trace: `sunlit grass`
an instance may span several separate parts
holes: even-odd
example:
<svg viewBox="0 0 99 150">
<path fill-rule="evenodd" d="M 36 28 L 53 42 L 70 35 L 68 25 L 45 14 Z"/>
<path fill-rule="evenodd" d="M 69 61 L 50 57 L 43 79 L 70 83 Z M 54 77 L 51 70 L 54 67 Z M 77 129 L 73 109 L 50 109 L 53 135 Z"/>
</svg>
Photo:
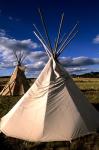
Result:
<svg viewBox="0 0 99 150">
<path fill-rule="evenodd" d="M 86 136 L 82 138 L 80 138 L 76 140 L 71 143 L 64 141 L 66 142 L 54 142 L 40 143 L 36 143 L 28 142 L 12 138 L 6 137 L 6 136 L 2 134 L 2 136 L 0 133 L 0 150 L 2 146 L 2 150 L 4 149 L 9 150 L 98 150 L 99 148 L 99 134 L 92 135 Z M 95 103 L 99 103 L 99 82 L 98 78 L 74 78 L 74 80 L 75 82 L 82 91 L 86 97 L 87 97 L 90 102 Z M 21 97 L 22 96 L 10 96 L 4 97 L 0 96 L 0 118 L 6 114 L 17 102 Z"/>
</svg>

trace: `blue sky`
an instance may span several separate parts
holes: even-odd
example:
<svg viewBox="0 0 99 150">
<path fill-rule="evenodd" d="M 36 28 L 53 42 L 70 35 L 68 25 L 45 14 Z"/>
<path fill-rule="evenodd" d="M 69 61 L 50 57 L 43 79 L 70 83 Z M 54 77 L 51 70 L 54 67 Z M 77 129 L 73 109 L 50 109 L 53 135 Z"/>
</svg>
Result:
<svg viewBox="0 0 99 150">
<path fill-rule="evenodd" d="M 0 69 L 0 76 L 5 75 L 10 75 L 15 64 L 14 59 L 11 53 L 11 48 L 13 49 L 16 44 L 21 46 L 22 50 L 29 51 L 29 55 L 24 64 L 27 65 L 27 75 L 39 74 L 39 73 L 46 63 L 47 59 L 45 55 L 41 51 L 39 54 L 35 54 L 39 51 L 43 50 L 39 42 L 33 34 L 33 23 L 37 25 L 43 35 L 42 25 L 41 25 L 40 18 L 38 14 L 37 8 L 41 8 L 43 10 L 46 21 L 50 35 L 50 37 L 52 44 L 57 34 L 57 31 L 61 13 L 64 12 L 65 16 L 63 28 L 61 33 L 68 33 L 70 29 L 74 26 L 77 21 L 79 21 L 79 31 L 75 38 L 65 50 L 61 56 L 64 60 L 64 66 L 66 66 L 68 70 L 72 72 L 79 73 L 94 71 L 99 71 L 99 44 L 99 1 L 97 0 L 57 0 L 59 1 L 53 0 L 0 0 L 0 36 L 1 40 L 0 47 L 0 60 L 1 64 Z M 77 61 L 79 59 L 78 64 L 74 65 L 75 57 Z M 73 63 L 68 64 L 66 61 L 70 59 Z M 25 44 L 25 50 L 21 45 Z M 36 67 L 32 66 L 36 63 Z M 16 48 L 17 51 L 17 46 Z"/>
</svg>

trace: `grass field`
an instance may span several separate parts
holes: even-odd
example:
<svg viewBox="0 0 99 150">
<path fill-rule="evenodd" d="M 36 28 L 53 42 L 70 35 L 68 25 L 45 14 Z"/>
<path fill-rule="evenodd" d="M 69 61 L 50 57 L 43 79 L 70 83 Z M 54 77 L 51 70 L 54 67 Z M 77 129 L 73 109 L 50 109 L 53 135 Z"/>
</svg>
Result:
<svg viewBox="0 0 99 150">
<path fill-rule="evenodd" d="M 99 91 L 99 79 L 97 78 L 74 78 L 75 83 L 78 85 L 81 90 L 94 90 Z"/>
<path fill-rule="evenodd" d="M 77 85 L 80 89 L 85 95 L 91 103 L 99 103 L 99 79 L 97 78 L 74 78 L 74 80 Z"/>
<path fill-rule="evenodd" d="M 32 143 L 16 139 L 12 138 L 9 138 L 2 134 L 0 134 L 0 150 L 35 150 L 99 150 L 99 135 L 98 133 L 93 135 L 88 135 L 84 137 L 78 139 L 74 141 L 70 144 L 69 142 L 58 142 L 40 143 Z M 99 79 L 97 78 L 74 78 L 75 83 L 78 85 L 81 90 L 86 96 L 91 103 L 99 104 Z M 21 97 L 19 96 L 2 97 L 1 95 L 0 100 L 0 118 L 8 112 L 13 106 Z M 8 79 L 1 79 L 0 77 L 0 84 L 1 86 L 5 84 L 6 83 Z"/>
</svg>

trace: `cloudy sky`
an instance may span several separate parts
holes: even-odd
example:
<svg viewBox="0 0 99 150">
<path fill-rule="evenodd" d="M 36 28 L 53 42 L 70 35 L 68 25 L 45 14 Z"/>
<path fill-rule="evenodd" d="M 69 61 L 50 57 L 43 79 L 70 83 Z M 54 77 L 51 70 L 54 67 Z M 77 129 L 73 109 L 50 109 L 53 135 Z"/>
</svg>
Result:
<svg viewBox="0 0 99 150">
<path fill-rule="evenodd" d="M 24 65 L 26 66 L 26 75 L 33 77 L 37 76 L 43 68 L 48 60 L 48 58 L 42 46 L 38 40 L 33 33 L 34 29 L 33 24 L 37 24 L 36 25 L 44 37 L 44 33 L 41 24 L 40 18 L 38 13 L 37 8 L 42 8 L 46 21 L 52 46 L 53 46 L 57 33 L 60 17 L 63 11 L 65 15 L 64 22 L 61 37 L 64 33 L 68 34 L 71 29 L 75 24 L 77 22 L 79 22 L 78 32 L 76 36 L 60 56 L 59 60 L 70 73 L 76 73 L 76 74 L 94 71 L 99 71 L 99 1 L 97 0 L 57 0 L 59 1 L 53 0 L 0 0 L 0 76 L 6 76 L 11 74 L 16 64 L 16 60 L 13 54 L 13 50 L 20 52 L 20 49 L 27 56 L 24 61 Z"/>
</svg>

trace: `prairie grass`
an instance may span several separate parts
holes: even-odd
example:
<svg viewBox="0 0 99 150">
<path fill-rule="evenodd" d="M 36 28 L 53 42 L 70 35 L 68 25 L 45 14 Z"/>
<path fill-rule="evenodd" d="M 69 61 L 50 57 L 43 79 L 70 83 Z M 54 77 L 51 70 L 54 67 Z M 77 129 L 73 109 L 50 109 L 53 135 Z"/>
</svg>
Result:
<svg viewBox="0 0 99 150">
<path fill-rule="evenodd" d="M 84 137 L 79 138 L 76 140 L 72 141 L 72 143 L 66 142 L 55 142 L 37 143 L 29 142 L 21 140 L 16 139 L 14 138 L 10 138 L 1 133 L 0 136 L 0 150 L 99 150 L 99 134 L 97 133 L 92 135 L 88 135 Z M 85 95 L 91 103 L 94 103 L 99 104 L 99 79 L 97 78 L 74 78 L 74 80 L 77 85 Z M 21 97 L 22 96 L 8 96 L 4 97 L 0 96 L 0 118 L 6 114 L 17 102 Z"/>
</svg>

